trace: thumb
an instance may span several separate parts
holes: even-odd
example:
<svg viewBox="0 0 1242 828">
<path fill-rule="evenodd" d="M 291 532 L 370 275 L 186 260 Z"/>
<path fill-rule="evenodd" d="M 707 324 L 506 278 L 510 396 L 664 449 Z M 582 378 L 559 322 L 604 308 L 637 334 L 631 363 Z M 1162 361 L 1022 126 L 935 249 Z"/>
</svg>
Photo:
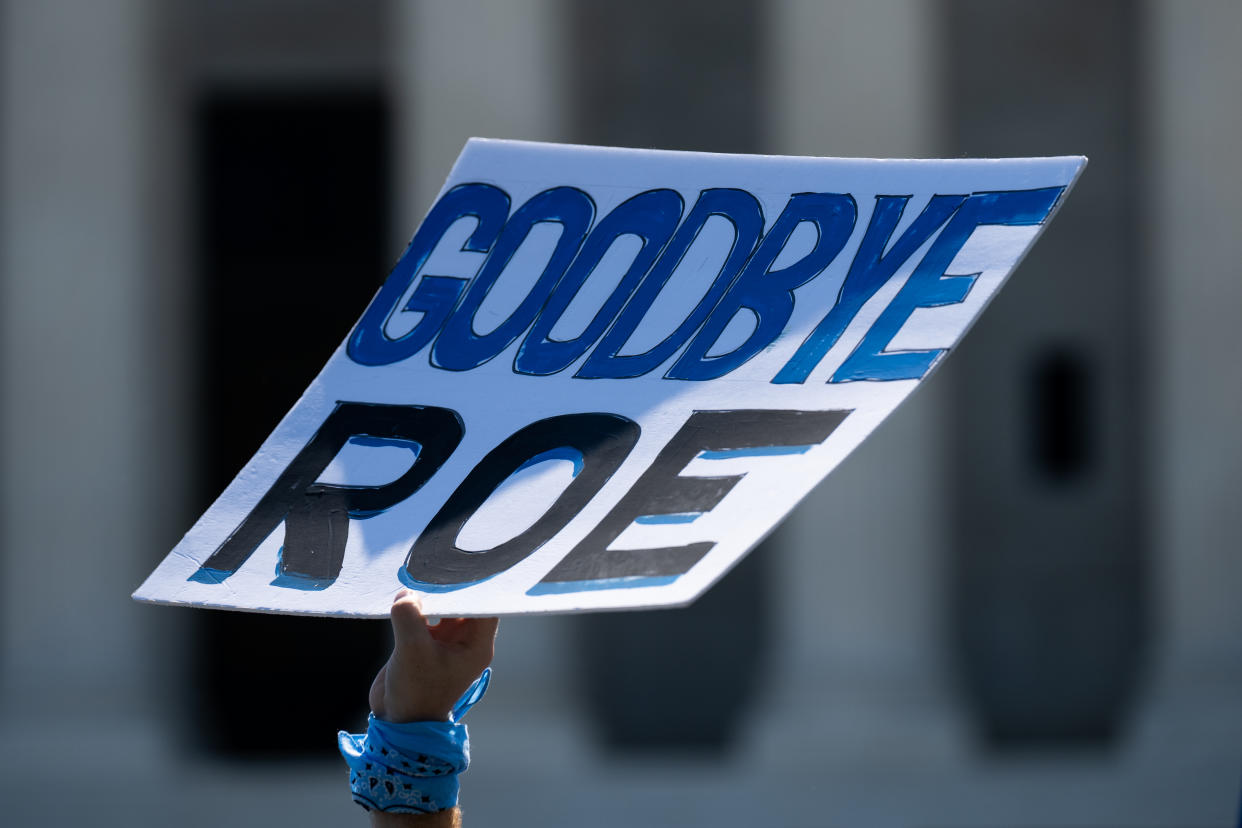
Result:
<svg viewBox="0 0 1242 828">
<path fill-rule="evenodd" d="M 432 639 L 417 595 L 409 590 L 402 590 L 396 597 L 390 611 L 390 618 L 394 634 L 394 649 L 398 651 L 410 649 L 424 649 Z"/>
</svg>

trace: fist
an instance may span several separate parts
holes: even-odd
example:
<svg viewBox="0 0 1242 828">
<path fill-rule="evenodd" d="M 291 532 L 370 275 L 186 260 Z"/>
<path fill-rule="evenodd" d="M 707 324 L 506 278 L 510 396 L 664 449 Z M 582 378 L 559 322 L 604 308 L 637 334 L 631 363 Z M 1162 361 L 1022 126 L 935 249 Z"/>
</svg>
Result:
<svg viewBox="0 0 1242 828">
<path fill-rule="evenodd" d="M 369 695 L 370 708 L 376 717 L 391 722 L 430 721 L 447 721 L 454 705 L 492 660 L 498 624 L 498 618 L 462 618 L 442 619 L 437 625 L 428 625 L 414 593 L 404 589 L 395 598 L 390 613 L 395 641 L 393 652 L 374 680 Z"/>
</svg>

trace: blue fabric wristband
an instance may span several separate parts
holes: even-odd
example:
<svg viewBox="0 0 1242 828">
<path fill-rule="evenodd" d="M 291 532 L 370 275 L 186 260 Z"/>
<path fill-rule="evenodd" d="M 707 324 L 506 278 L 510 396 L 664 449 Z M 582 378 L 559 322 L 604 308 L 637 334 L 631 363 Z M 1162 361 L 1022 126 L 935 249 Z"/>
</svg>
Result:
<svg viewBox="0 0 1242 828">
<path fill-rule="evenodd" d="M 454 807 L 457 803 L 459 790 L 458 775 L 469 766 L 469 741 L 466 726 L 459 721 L 486 691 L 492 673 L 488 667 L 459 700 L 446 722 L 430 721 L 395 723 L 369 716 L 367 734 L 338 733 L 338 746 L 350 770 L 350 786 L 354 801 L 367 809 L 401 813 L 430 813 Z"/>
</svg>

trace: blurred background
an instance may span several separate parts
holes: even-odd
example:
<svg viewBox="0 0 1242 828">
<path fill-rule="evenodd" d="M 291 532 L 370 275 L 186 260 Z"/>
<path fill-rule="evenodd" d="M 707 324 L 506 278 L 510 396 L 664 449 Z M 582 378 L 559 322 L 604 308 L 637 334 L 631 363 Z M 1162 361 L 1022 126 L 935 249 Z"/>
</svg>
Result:
<svg viewBox="0 0 1242 828">
<path fill-rule="evenodd" d="M 766 545 L 688 611 L 511 620 L 502 624 L 493 690 L 471 717 L 476 762 L 462 782 L 469 826 L 1232 826 L 1242 785 L 1242 266 L 1242 105 L 1242 5 L 1228 0 L 850 0 L 427 1 L 377 0 L 0 0 L 0 821 L 7 825 L 364 825 L 334 751 L 334 729 L 363 723 L 366 689 L 388 646 L 386 622 L 292 619 L 135 605 L 128 596 L 255 449 L 337 345 L 398 256 L 468 135 L 732 152 L 927 157 L 1086 154 L 1092 160 L 1062 213 L 946 366 L 831 476 Z"/>
</svg>

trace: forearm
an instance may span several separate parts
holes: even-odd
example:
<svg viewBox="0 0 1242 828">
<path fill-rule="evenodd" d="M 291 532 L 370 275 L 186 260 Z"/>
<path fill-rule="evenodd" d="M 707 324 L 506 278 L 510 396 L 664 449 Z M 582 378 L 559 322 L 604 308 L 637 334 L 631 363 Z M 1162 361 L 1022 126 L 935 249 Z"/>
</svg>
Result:
<svg viewBox="0 0 1242 828">
<path fill-rule="evenodd" d="M 370 811 L 371 824 L 372 828 L 460 828 L 461 824 L 460 808 L 454 807 L 449 809 L 427 814 L 404 814 Z"/>
<path fill-rule="evenodd" d="M 444 619 L 434 625 L 428 624 L 411 592 L 403 590 L 395 599 L 390 613 L 394 634 L 394 649 L 388 661 L 378 672 L 367 697 L 371 708 L 366 735 L 340 732 L 337 740 L 350 771 L 349 782 L 356 802 L 368 809 L 371 828 L 461 828 L 457 776 L 469 767 L 469 739 L 460 720 L 482 696 L 488 685 L 498 619 Z M 397 813 L 383 808 L 406 810 L 442 809 L 428 813 Z"/>
</svg>

